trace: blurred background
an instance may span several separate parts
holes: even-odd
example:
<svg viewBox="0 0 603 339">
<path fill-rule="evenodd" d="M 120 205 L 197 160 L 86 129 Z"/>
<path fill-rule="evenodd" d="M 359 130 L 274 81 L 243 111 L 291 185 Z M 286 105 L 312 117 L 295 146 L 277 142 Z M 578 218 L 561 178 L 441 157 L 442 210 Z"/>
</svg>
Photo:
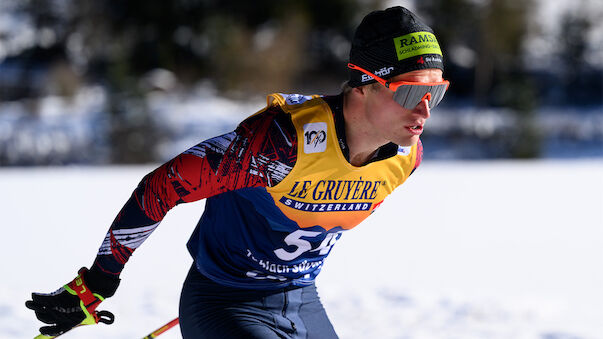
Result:
<svg viewBox="0 0 603 339">
<path fill-rule="evenodd" d="M 347 77 L 346 64 L 353 30 L 367 12 L 397 4 L 410 8 L 434 28 L 445 56 L 445 77 L 453 83 L 442 105 L 435 110 L 422 138 L 427 159 L 603 158 L 603 20 L 603 2 L 596 0 L 442 0 L 398 1 L 361 0 L 301 1 L 273 0 L 242 1 L 186 0 L 77 1 L 59 0 L 4 0 L 0 2 L 0 166 L 161 163 L 206 138 L 232 130 L 240 120 L 262 108 L 267 94 L 274 92 L 336 94 Z"/>
<path fill-rule="evenodd" d="M 337 94 L 347 77 L 347 59 L 353 30 L 367 12 L 395 5 L 407 6 L 434 28 L 445 57 L 445 77 L 453 83 L 442 104 L 433 112 L 422 137 L 425 150 L 422 170 L 384 202 L 383 208 L 339 242 L 318 282 L 322 299 L 341 338 L 603 339 L 603 129 L 603 0 L 306 0 L 170 0 L 0 0 L 0 190 L 6 241 L 0 248 L 4 275 L 0 288 L 0 338 L 31 338 L 40 325 L 23 303 L 32 291 L 48 292 L 73 278 L 76 269 L 90 264 L 111 222 L 140 179 L 158 164 L 207 138 L 233 130 L 241 120 L 264 107 L 267 93 Z M 202 210 L 203 200 L 174 209 L 124 269 L 119 297 L 107 301 L 106 308 L 117 315 L 116 324 L 80 330 L 86 338 L 139 338 L 173 318 L 178 313 L 179 287 L 191 261 L 184 245 Z M 172 330 L 164 338 L 179 338 L 179 330 Z M 142 164 L 135 166 L 93 166 L 115 164 Z"/>
</svg>

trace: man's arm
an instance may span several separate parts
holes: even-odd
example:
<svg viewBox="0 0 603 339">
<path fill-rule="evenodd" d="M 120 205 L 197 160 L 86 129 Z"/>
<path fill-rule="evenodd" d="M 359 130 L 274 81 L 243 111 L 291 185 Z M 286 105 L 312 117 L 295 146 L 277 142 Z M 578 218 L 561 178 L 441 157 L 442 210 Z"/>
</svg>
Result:
<svg viewBox="0 0 603 339">
<path fill-rule="evenodd" d="M 270 108 L 242 122 L 235 131 L 200 143 L 172 159 L 144 177 L 113 222 L 101 246 L 91 271 L 114 276 L 119 276 L 125 264 L 136 248 L 142 244 L 159 224 L 169 210 L 180 203 L 196 201 L 231 190 L 248 187 L 273 186 L 284 178 L 295 162 L 297 151 L 296 133 L 289 116 L 277 108 Z"/>
<path fill-rule="evenodd" d="M 32 300 L 26 301 L 26 306 L 35 311 L 37 318 L 50 326 L 41 327 L 40 332 L 51 337 L 62 334 L 76 326 L 104 322 L 111 323 L 113 315 L 106 311 L 96 311 L 96 307 L 106 298 L 114 294 L 119 284 L 119 276 L 125 264 L 133 253 L 148 237 L 159 224 L 169 210 L 178 204 L 202 199 L 228 191 L 248 187 L 272 186 L 278 184 L 289 172 L 295 163 L 297 151 L 297 144 L 295 130 L 289 116 L 276 107 L 271 107 L 243 121 L 235 131 L 203 142 L 189 149 L 145 176 L 134 191 L 113 222 L 100 248 L 91 270 L 83 268 L 75 279 L 52 293 L 32 293 Z"/>
</svg>

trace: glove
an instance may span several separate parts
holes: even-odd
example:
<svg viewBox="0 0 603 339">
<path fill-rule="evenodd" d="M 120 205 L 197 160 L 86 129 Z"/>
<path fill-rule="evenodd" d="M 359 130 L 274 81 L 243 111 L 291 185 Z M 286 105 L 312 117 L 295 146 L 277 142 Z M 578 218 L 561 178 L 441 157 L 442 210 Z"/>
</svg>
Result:
<svg viewBox="0 0 603 339">
<path fill-rule="evenodd" d="M 85 267 L 80 269 L 76 278 L 57 290 L 49 294 L 39 293 L 32 293 L 32 299 L 25 302 L 26 307 L 35 311 L 36 317 L 41 321 L 52 326 L 42 326 L 39 333 L 52 337 L 60 335 L 77 326 L 94 324 L 101 322 L 108 324 L 113 323 L 114 318 L 113 314 L 107 311 L 96 311 L 97 307 L 104 299 L 113 296 L 120 282 L 119 278 L 109 276 L 93 269 L 89 271 Z"/>
</svg>

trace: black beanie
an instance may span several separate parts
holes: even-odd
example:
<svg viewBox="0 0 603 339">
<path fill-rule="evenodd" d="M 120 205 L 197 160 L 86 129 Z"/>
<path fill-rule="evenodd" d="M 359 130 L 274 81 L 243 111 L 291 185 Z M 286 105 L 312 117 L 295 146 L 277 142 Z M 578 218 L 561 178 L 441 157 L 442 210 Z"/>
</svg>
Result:
<svg viewBox="0 0 603 339">
<path fill-rule="evenodd" d="M 349 58 L 350 62 L 380 77 L 387 79 L 399 74 L 421 69 L 432 68 L 443 69 L 443 62 L 441 50 L 432 29 L 421 21 L 416 15 L 403 7 L 398 6 L 379 11 L 374 11 L 365 16 L 355 32 Z M 349 86 L 356 87 L 376 82 L 372 78 L 359 71 L 350 69 Z"/>
</svg>

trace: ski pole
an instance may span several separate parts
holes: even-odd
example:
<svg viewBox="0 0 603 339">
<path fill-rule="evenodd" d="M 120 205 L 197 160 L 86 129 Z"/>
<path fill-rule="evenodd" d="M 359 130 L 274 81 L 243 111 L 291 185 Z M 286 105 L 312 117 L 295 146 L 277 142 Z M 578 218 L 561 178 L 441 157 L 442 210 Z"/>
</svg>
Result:
<svg viewBox="0 0 603 339">
<path fill-rule="evenodd" d="M 162 334 L 168 330 L 179 324 L 179 318 L 175 318 L 163 326 L 157 329 L 148 335 L 143 338 L 144 339 L 150 339 L 155 338 L 161 334 Z"/>
</svg>

